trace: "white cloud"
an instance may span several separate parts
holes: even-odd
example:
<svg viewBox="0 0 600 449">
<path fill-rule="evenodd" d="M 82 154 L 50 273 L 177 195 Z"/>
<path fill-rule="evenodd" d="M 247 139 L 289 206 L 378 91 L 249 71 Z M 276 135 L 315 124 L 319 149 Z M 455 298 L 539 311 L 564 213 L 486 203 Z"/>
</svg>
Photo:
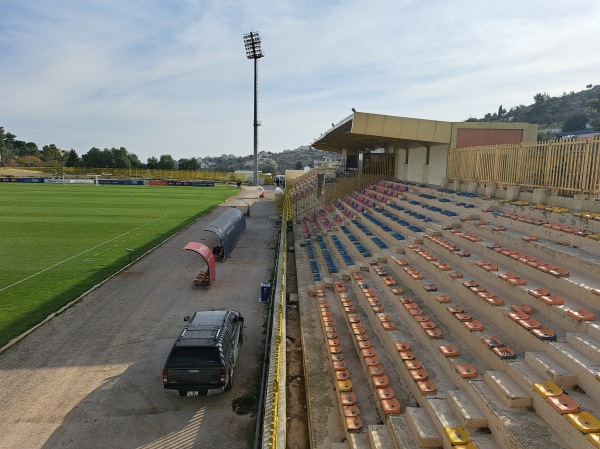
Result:
<svg viewBox="0 0 600 449">
<path fill-rule="evenodd" d="M 238 0 L 159 1 L 71 0 L 7 0 L 0 18 L 0 54 L 4 55 L 0 70 L 1 126 L 23 140 L 75 149 L 81 154 L 93 147 L 123 146 L 143 159 L 168 153 L 177 158 L 227 153 L 242 155 L 252 154 L 253 63 L 245 57 L 242 35 L 252 30 L 260 31 L 265 57 L 259 61 L 260 149 L 278 151 L 307 144 L 350 113 L 352 106 L 361 111 L 444 120 L 462 120 L 516 105 L 532 103 L 534 94 L 542 91 L 554 96 L 600 82 L 600 45 L 596 32 L 600 17 L 600 4 L 592 0 L 578 2 L 533 0 L 528 2 L 383 0 L 321 2 L 315 1 L 245 2 Z"/>
</svg>

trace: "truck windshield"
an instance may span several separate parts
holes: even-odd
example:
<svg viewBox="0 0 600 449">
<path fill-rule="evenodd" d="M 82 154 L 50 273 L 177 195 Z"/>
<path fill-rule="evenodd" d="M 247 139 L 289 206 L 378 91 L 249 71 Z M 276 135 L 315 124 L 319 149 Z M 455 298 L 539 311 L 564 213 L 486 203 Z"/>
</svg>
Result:
<svg viewBox="0 0 600 449">
<path fill-rule="evenodd" d="M 197 347 L 177 347 L 179 348 L 174 348 L 169 359 L 168 364 L 173 367 L 180 367 L 195 366 L 219 364 L 220 362 L 219 352 L 217 348 Z"/>
</svg>

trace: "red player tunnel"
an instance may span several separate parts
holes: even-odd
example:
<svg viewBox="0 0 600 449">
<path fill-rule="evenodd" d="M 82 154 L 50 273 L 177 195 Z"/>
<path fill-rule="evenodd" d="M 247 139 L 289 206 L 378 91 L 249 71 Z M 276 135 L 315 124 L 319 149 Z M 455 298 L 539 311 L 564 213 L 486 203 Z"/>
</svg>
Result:
<svg viewBox="0 0 600 449">
<path fill-rule="evenodd" d="M 194 283 L 194 287 L 199 286 L 205 286 L 209 289 L 215 279 L 216 274 L 215 269 L 215 259 L 211 249 L 205 245 L 201 243 L 197 242 L 189 242 L 183 249 L 193 251 L 199 254 L 203 257 L 206 262 L 208 270 L 208 274 L 201 279 L 200 281 L 200 277 L 196 279 Z"/>
</svg>

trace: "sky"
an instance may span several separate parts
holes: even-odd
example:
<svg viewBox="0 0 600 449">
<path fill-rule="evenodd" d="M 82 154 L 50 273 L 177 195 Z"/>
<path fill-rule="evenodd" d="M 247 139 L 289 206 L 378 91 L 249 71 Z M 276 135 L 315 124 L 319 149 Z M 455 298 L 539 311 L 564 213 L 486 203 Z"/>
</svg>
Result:
<svg viewBox="0 0 600 449">
<path fill-rule="evenodd" d="M 259 138 L 258 151 L 280 152 L 308 145 L 334 125 L 356 111 L 446 121 L 462 121 L 515 106 L 532 104 L 536 92 L 553 96 L 584 90 L 588 84 L 600 84 L 600 3 L 596 0 L 366 0 L 26 0 L 0 0 L 0 126 L 23 141 L 86 153 L 91 148 L 123 147 L 143 160 L 168 154 L 177 159 L 226 155 L 245 156 L 253 154 L 254 61 L 246 58 L 243 35 L 254 30 L 260 34 L 264 57 L 258 60 Z"/>
</svg>

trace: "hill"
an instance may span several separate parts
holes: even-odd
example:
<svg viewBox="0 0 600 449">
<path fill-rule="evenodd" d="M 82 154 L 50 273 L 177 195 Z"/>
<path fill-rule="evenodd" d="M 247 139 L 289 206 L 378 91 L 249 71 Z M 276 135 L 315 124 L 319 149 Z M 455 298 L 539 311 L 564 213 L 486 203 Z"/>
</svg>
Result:
<svg viewBox="0 0 600 449">
<path fill-rule="evenodd" d="M 565 93 L 557 97 L 552 97 L 545 93 L 538 93 L 533 96 L 534 104 L 514 106 L 507 111 L 501 104 L 496 112 L 488 113 L 482 118 L 470 118 L 465 121 L 482 122 L 486 121 L 495 122 L 510 121 L 531 123 L 539 125 L 538 141 L 554 138 L 556 132 L 567 131 L 577 131 L 587 129 L 600 130 L 600 85 L 594 85 L 589 84 L 584 91 Z"/>
</svg>

